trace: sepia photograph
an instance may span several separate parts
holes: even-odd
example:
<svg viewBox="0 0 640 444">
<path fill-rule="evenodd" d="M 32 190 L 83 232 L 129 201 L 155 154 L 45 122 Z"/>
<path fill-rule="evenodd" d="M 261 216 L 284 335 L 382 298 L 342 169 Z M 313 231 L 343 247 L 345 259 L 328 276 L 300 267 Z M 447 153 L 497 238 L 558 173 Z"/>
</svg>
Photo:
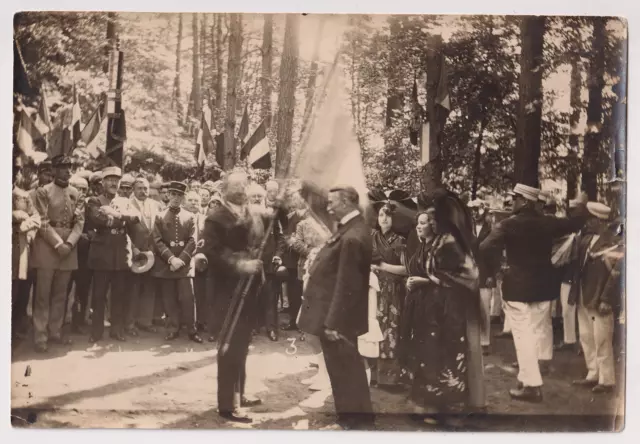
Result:
<svg viewBox="0 0 640 444">
<path fill-rule="evenodd" d="M 620 432 L 625 428 L 626 376 L 626 230 L 628 22 L 622 17 L 575 15 L 456 15 L 64 11 L 29 10 L 13 16 L 13 136 L 11 212 L 11 426 L 23 429 L 206 429 L 444 432 Z"/>
</svg>

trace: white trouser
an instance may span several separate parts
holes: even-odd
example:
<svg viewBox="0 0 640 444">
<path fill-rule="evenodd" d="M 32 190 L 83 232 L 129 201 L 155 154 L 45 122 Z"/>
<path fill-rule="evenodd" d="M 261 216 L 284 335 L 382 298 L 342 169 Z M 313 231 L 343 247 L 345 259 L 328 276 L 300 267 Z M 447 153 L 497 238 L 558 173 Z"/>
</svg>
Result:
<svg viewBox="0 0 640 444">
<path fill-rule="evenodd" d="M 502 305 L 503 310 L 505 313 L 505 315 L 503 327 L 503 333 L 512 333 L 510 318 L 507 314 L 507 312 L 508 308 L 506 306 L 507 302 L 503 300 Z"/>
<path fill-rule="evenodd" d="M 546 324 L 551 324 L 550 309 L 550 302 L 525 303 L 505 301 L 504 305 L 506 317 L 509 321 L 514 340 L 519 368 L 518 380 L 525 386 L 537 387 L 542 385 L 542 378 L 540 372 L 538 359 L 550 359 L 548 348 L 552 350 L 552 346 L 541 340 L 547 329 Z"/>
<path fill-rule="evenodd" d="M 534 324 L 534 329 L 537 339 L 538 360 L 551 360 L 553 357 L 553 328 L 552 323 L 551 308 L 554 301 L 548 301 L 535 304 L 531 304 L 534 306 L 533 311 L 532 321 Z"/>
<path fill-rule="evenodd" d="M 584 305 L 580 304 L 578 308 L 578 321 L 580 333 L 580 340 L 582 347 L 588 372 L 586 379 L 597 382 L 602 385 L 612 386 L 615 385 L 615 373 L 613 347 L 614 319 L 613 314 L 603 315 L 599 314 L 597 310 L 593 309 L 587 309 Z"/>
<path fill-rule="evenodd" d="M 497 286 L 493 290 L 493 294 L 491 306 L 491 313 L 490 313 L 492 317 L 497 317 L 501 316 L 503 310 L 502 305 L 502 299 L 501 282 L 498 282 Z"/>
<path fill-rule="evenodd" d="M 490 329 L 491 307 L 492 300 L 494 292 L 492 288 L 480 288 L 480 294 L 482 306 L 482 330 L 480 340 L 482 346 L 490 346 Z"/>
<path fill-rule="evenodd" d="M 570 290 L 571 290 L 571 284 L 563 282 L 561 286 L 561 301 L 562 311 L 564 344 L 574 344 L 577 342 L 576 335 L 576 305 L 571 305 L 568 303 Z"/>
</svg>

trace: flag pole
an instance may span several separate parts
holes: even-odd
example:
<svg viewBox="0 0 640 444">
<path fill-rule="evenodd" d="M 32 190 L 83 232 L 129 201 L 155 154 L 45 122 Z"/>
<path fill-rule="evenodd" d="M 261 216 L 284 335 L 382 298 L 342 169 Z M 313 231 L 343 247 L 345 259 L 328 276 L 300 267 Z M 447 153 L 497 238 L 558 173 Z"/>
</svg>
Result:
<svg viewBox="0 0 640 444">
<path fill-rule="evenodd" d="M 250 290 L 254 283 L 256 275 L 251 275 L 239 282 L 232 298 L 221 329 L 221 340 L 219 344 L 218 351 L 219 355 L 224 355 L 229 349 L 232 338 L 247 297 Z M 258 250 L 254 253 L 254 258 L 260 258 L 266 246 L 269 236 L 273 229 L 276 219 L 277 212 L 271 215 L 268 228 L 265 232 Z M 335 73 L 341 51 L 338 51 L 335 58 L 332 66 L 322 87 L 322 93 L 325 93 L 330 80 Z M 285 193 L 285 187 L 281 187 L 279 193 L 277 201 L 282 201 Z M 307 134 L 301 147 L 301 152 L 308 142 L 309 138 Z M 310 132 L 313 127 L 313 121 L 310 125 L 303 126 Z M 312 114 L 311 112 L 304 118 L 309 119 L 311 114 L 315 117 L 317 113 L 317 109 Z M 290 177 L 291 166 L 290 164 L 287 173 L 285 177 Z M 317 220 L 325 227 L 327 226 L 316 217 L 313 218 Z M 315 105 L 315 91 L 313 102 Z M 318 107 L 312 106 L 313 109 Z"/>
</svg>

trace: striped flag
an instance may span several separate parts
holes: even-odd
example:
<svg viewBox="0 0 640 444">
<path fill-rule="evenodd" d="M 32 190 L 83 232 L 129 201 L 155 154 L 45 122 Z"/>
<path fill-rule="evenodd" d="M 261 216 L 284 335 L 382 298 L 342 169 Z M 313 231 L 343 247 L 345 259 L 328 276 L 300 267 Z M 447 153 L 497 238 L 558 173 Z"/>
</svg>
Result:
<svg viewBox="0 0 640 444">
<path fill-rule="evenodd" d="M 46 95 L 46 91 L 43 89 L 41 93 L 41 99 L 37 114 L 36 113 L 35 122 L 34 122 L 40 133 L 44 136 L 51 132 L 52 126 L 48 103 Z"/>
<path fill-rule="evenodd" d="M 20 119 L 18 125 L 18 129 L 16 137 L 16 142 L 21 151 L 26 155 L 32 157 L 36 149 L 35 142 L 42 139 L 42 135 L 38 130 L 32 119 L 23 107 L 20 111 Z"/>
<path fill-rule="evenodd" d="M 272 165 L 269 142 L 267 135 L 267 127 L 266 122 L 264 119 L 258 126 L 241 149 L 241 160 L 247 159 L 249 164 L 256 169 L 270 169 Z"/>
<path fill-rule="evenodd" d="M 204 165 L 208 155 L 214 152 L 214 140 L 209 127 L 209 123 L 211 120 L 211 111 L 209 107 L 205 106 L 202 112 L 200 125 L 197 136 L 194 156 L 198 165 Z"/>
<path fill-rule="evenodd" d="M 247 106 L 245 104 L 244 110 L 239 129 L 238 134 L 238 138 L 240 141 L 240 145 L 244 144 L 246 138 L 249 132 L 249 119 Z"/>
<path fill-rule="evenodd" d="M 106 127 L 102 122 L 107 120 L 104 111 L 104 103 L 100 103 L 88 121 L 84 126 L 81 132 L 80 140 L 82 140 L 85 145 L 85 149 L 92 157 L 97 158 L 101 152 L 98 146 L 99 138 L 99 134 L 103 133 L 106 144 Z M 104 142 L 102 146 L 104 147 Z"/>
<path fill-rule="evenodd" d="M 70 131 L 72 138 L 72 149 L 75 147 L 81 136 L 81 111 L 78 100 L 76 86 L 74 83 L 73 90 L 73 100 Z"/>
<path fill-rule="evenodd" d="M 224 132 L 220 132 L 222 133 L 217 134 L 214 139 L 215 143 L 215 158 L 217 163 L 220 168 L 224 168 L 224 157 L 225 155 L 224 150 L 225 146 L 224 139 Z"/>
</svg>

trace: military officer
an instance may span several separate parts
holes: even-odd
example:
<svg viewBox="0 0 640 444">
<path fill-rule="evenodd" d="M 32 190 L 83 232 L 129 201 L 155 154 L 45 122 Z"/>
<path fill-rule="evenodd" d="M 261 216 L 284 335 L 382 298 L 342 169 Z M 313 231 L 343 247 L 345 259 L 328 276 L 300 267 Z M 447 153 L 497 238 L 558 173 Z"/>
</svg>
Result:
<svg viewBox="0 0 640 444">
<path fill-rule="evenodd" d="M 71 175 L 71 161 L 67 156 L 60 155 L 52 159 L 54 181 L 36 190 L 35 206 L 42 220 L 41 226 L 34 242 L 31 259 L 37 278 L 33 318 L 35 347 L 37 352 L 46 352 L 48 343 L 70 344 L 62 336 L 67 289 L 71 274 L 78 266 L 76 245 L 82 234 L 84 219 L 79 193 L 69 182 Z"/>
<path fill-rule="evenodd" d="M 170 199 L 168 207 L 156 217 L 154 226 L 153 235 L 158 260 L 155 261 L 152 271 L 152 275 L 161 280 L 160 288 L 163 295 L 164 308 L 169 317 L 169 333 L 165 339 L 172 340 L 178 337 L 181 323 L 187 326 L 189 338 L 198 344 L 203 342 L 197 332 L 195 322 L 195 306 L 193 282 L 194 272 L 191 261 L 196 249 L 196 240 L 197 222 L 194 214 L 182 208 L 185 192 L 187 188 L 186 184 L 179 182 L 171 182 L 169 188 L 169 195 Z"/>
<path fill-rule="evenodd" d="M 139 221 L 139 215 L 132 207 L 128 199 L 116 198 L 118 183 L 122 175 L 120 167 L 108 167 L 103 170 L 103 194 L 89 199 L 86 205 L 87 221 L 95 231 L 89 250 L 88 265 L 94 273 L 92 308 L 93 309 L 90 342 L 95 343 L 102 339 L 104 331 L 105 302 L 108 291 L 111 287 L 111 338 L 125 342 L 124 329 L 129 295 L 131 252 L 130 240 L 127 234 L 128 227 Z M 120 208 L 115 208 L 114 197 Z"/>
</svg>

